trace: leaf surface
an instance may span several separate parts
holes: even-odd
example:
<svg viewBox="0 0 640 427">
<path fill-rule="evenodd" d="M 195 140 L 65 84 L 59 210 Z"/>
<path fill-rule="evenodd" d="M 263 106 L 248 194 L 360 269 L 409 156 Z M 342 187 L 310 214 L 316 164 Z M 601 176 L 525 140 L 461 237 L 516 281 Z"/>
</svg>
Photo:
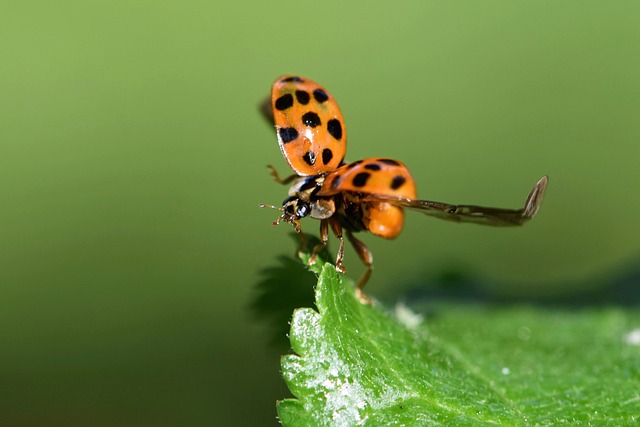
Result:
<svg viewBox="0 0 640 427">
<path fill-rule="evenodd" d="M 282 358 L 283 377 L 295 398 L 278 401 L 278 416 L 285 426 L 342 425 L 547 425 L 563 423 L 633 425 L 640 417 L 640 333 L 640 316 L 637 311 L 612 308 L 576 310 L 535 308 L 526 306 L 500 307 L 449 304 L 437 307 L 436 314 L 421 323 L 408 309 L 397 310 L 395 317 L 378 305 L 364 306 L 355 297 L 352 285 L 329 263 L 314 267 L 319 276 L 316 292 L 317 311 L 310 308 L 297 308 L 292 319 L 290 338 L 293 353 Z"/>
</svg>

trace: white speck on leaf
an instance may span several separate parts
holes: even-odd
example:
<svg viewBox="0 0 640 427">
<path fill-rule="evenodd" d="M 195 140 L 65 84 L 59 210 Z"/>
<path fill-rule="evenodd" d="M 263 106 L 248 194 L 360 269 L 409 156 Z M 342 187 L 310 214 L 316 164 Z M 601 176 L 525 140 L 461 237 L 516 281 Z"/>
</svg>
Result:
<svg viewBox="0 0 640 427">
<path fill-rule="evenodd" d="M 414 329 L 418 327 L 422 323 L 424 319 L 422 315 L 414 312 L 402 302 L 398 302 L 395 307 L 395 315 L 398 320 L 410 329 Z"/>
<path fill-rule="evenodd" d="M 624 336 L 624 340 L 627 344 L 632 345 L 640 346 L 640 328 L 631 331 Z"/>
</svg>

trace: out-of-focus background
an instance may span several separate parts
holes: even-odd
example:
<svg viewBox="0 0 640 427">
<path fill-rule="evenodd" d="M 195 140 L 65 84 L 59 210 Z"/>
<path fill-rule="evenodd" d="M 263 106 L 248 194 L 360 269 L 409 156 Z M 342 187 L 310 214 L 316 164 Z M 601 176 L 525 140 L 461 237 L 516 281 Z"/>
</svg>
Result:
<svg viewBox="0 0 640 427">
<path fill-rule="evenodd" d="M 258 209 L 258 203 L 280 204 L 287 191 L 269 178 L 267 163 L 288 174 L 271 125 L 265 123 L 257 107 L 278 75 L 292 73 L 313 78 L 333 93 L 342 108 L 349 134 L 348 161 L 376 155 L 400 159 L 411 168 L 421 197 L 448 202 L 519 208 L 539 176 L 550 175 L 547 197 L 538 217 L 523 229 L 498 229 L 452 224 L 409 212 L 405 232 L 394 242 L 363 235 L 376 257 L 376 270 L 366 290 L 391 304 L 453 277 L 470 278 L 484 292 L 500 298 L 568 298 L 634 279 L 640 260 L 640 54 L 640 4 L 634 0 L 614 2 L 438 2 L 415 0 L 398 3 L 366 2 L 69 1 L 11 2 L 0 7 L 0 424 L 8 426 L 275 425 L 275 400 L 289 395 L 279 376 L 279 355 L 288 348 L 271 346 L 269 309 L 282 305 L 279 300 L 314 281 L 297 280 L 299 267 L 289 259 L 295 247 L 288 226 L 270 227 L 278 212 Z M 363 270 L 350 247 L 344 260 L 354 278 Z M 303 229 L 316 233 L 317 222 L 306 220 Z M 292 289 L 278 287 L 278 281 L 295 283 Z M 286 327 L 287 313 L 275 321 Z"/>
</svg>

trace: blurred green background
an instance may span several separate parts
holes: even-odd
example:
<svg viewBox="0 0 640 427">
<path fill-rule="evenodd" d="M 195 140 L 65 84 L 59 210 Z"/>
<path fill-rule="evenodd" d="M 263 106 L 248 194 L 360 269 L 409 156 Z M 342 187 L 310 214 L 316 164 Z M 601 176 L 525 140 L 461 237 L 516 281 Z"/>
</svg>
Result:
<svg viewBox="0 0 640 427">
<path fill-rule="evenodd" d="M 640 256 L 640 145 L 640 5 L 637 1 L 601 2 L 435 2 L 431 1 L 367 2 L 66 1 L 4 2 L 0 12 L 0 426 L 275 425 L 275 399 L 289 395 L 279 376 L 279 354 L 288 349 L 269 345 L 266 310 L 255 307 L 263 269 L 280 265 L 277 257 L 293 253 L 289 227 L 270 227 L 278 212 L 258 209 L 258 203 L 280 204 L 287 191 L 269 178 L 266 163 L 288 173 L 273 130 L 256 109 L 276 77 L 287 72 L 310 77 L 329 89 L 340 103 L 349 132 L 348 161 L 377 155 L 403 160 L 411 169 L 422 197 L 447 202 L 519 207 L 538 177 L 550 175 L 548 194 L 538 218 L 522 229 L 497 229 L 451 224 L 409 212 L 405 232 L 394 242 L 363 235 L 376 257 L 376 269 L 367 292 L 392 302 L 432 282 L 442 271 L 461 270 L 480 278 L 495 295 L 560 296 L 603 285 L 637 267 Z M 345 260 L 353 278 L 363 270 L 350 247 Z M 303 229 L 316 233 L 318 223 L 307 219 Z"/>
</svg>

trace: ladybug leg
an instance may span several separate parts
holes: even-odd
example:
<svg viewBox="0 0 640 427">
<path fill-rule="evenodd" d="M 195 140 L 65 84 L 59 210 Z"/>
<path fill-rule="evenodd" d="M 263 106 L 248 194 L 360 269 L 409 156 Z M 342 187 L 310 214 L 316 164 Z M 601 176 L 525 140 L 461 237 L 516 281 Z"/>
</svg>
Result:
<svg viewBox="0 0 640 427">
<path fill-rule="evenodd" d="M 335 265 L 337 270 L 342 273 L 346 273 L 346 268 L 342 265 L 344 254 L 344 240 L 342 232 L 342 227 L 338 220 L 332 218 L 329 219 L 331 227 L 333 232 L 338 238 L 340 242 Z"/>
<path fill-rule="evenodd" d="M 280 177 L 277 171 L 274 166 L 270 165 L 266 165 L 270 170 L 270 174 L 274 179 L 277 182 L 284 185 L 291 183 L 294 179 L 298 177 L 298 175 L 293 174 L 283 179 Z"/>
<path fill-rule="evenodd" d="M 319 252 L 323 250 L 326 246 L 328 242 L 329 235 L 328 230 L 328 219 L 323 219 L 320 223 L 320 236 L 321 242 L 316 245 L 313 249 L 312 254 L 309 260 L 309 265 L 314 264 L 317 256 Z"/>
<path fill-rule="evenodd" d="M 298 257 L 300 253 L 302 253 L 306 247 L 307 245 L 307 238 L 306 234 L 304 234 L 299 226 L 295 228 L 297 233 L 300 237 L 300 242 L 295 254 L 294 253 L 294 257 Z"/>
<path fill-rule="evenodd" d="M 358 281 L 356 289 L 356 297 L 364 304 L 372 305 L 370 298 L 363 293 L 362 288 L 365 286 L 371 275 L 373 270 L 373 256 L 371 252 L 363 243 L 353 236 L 351 232 L 347 230 L 347 236 L 359 257 L 367 269 L 363 274 Z"/>
</svg>

